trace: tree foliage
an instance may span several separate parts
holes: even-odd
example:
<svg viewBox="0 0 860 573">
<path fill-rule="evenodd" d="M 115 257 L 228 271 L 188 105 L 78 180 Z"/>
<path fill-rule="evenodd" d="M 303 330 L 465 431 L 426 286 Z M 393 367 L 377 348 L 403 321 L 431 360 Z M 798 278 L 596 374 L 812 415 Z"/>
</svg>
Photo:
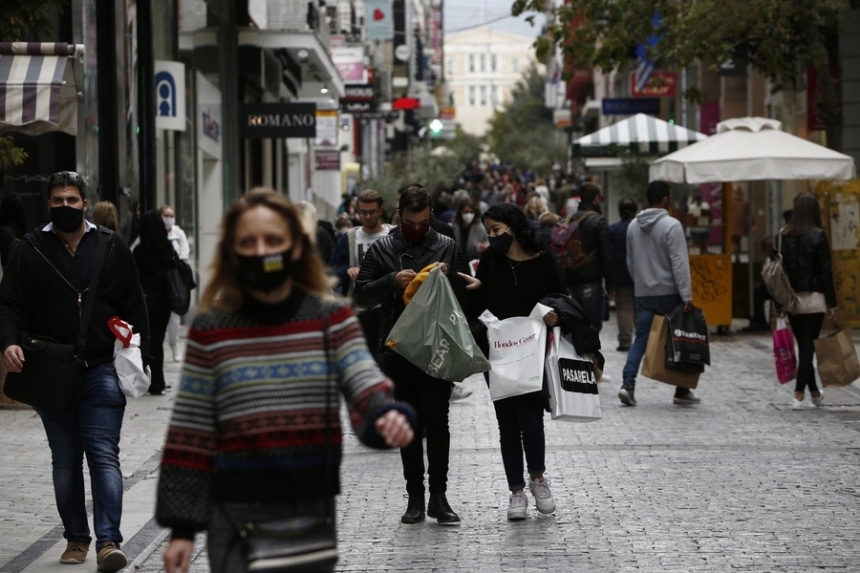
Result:
<svg viewBox="0 0 860 573">
<path fill-rule="evenodd" d="M 488 134 L 488 142 L 491 152 L 503 162 L 512 164 L 518 167 L 548 172 L 553 163 L 564 163 L 567 155 L 567 134 L 555 127 L 551 110 L 544 106 L 544 94 L 546 79 L 533 64 L 524 74 L 521 80 L 511 92 L 511 101 L 500 111 L 496 111 L 490 121 L 490 130 Z"/>
<path fill-rule="evenodd" d="M 833 124 L 840 122 L 838 97 L 829 71 L 838 65 L 838 30 L 847 10 L 858 4 L 857 0 L 568 0 L 557 7 L 557 18 L 548 25 L 548 34 L 537 41 L 537 56 L 544 59 L 557 44 L 569 62 L 581 67 L 594 67 L 607 71 L 626 66 L 631 60 L 632 51 L 653 35 L 660 39 L 649 52 L 649 57 L 659 68 L 676 69 L 700 60 L 714 66 L 729 59 L 746 61 L 781 86 L 794 87 L 799 85 L 807 66 L 815 66 L 821 79 L 824 121 Z M 515 15 L 534 10 L 544 12 L 550 0 L 514 0 L 512 10 Z M 655 30 L 652 21 L 655 12 L 661 16 Z"/>
<path fill-rule="evenodd" d="M 23 2 L 6 1 L 0 2 L 0 40 L 5 42 L 22 41 L 32 38 L 38 39 L 50 30 L 50 19 L 55 9 L 60 9 L 63 0 L 28 0 Z M 5 169 L 23 163 L 28 156 L 21 148 L 16 146 L 10 136 L 0 135 L 0 169 Z"/>
</svg>

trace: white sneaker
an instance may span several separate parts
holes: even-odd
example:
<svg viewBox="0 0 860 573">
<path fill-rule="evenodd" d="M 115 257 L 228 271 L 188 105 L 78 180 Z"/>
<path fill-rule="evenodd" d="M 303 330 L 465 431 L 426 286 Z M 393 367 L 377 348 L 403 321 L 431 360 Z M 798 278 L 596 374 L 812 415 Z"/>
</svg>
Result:
<svg viewBox="0 0 860 573">
<path fill-rule="evenodd" d="M 461 383 L 454 383 L 451 393 L 450 400 L 453 401 L 461 400 L 466 398 L 472 394 L 472 391 L 468 389 Z"/>
<path fill-rule="evenodd" d="M 170 345 L 172 355 L 174 362 L 180 362 L 182 359 L 182 355 L 177 346 L 175 345 Z"/>
<path fill-rule="evenodd" d="M 553 513 L 556 509 L 556 505 L 553 497 L 550 491 L 549 484 L 550 482 L 544 479 L 540 481 L 530 480 L 529 483 L 529 488 L 535 499 L 536 508 L 540 513 L 547 514 Z"/>
<path fill-rule="evenodd" d="M 816 406 L 810 403 L 805 400 L 801 400 L 793 399 L 792 402 L 792 407 L 791 405 L 792 410 L 803 410 L 815 408 Z"/>
<path fill-rule="evenodd" d="M 510 495 L 509 506 L 507 512 L 507 517 L 509 521 L 525 520 L 527 515 L 528 501 L 526 494 L 522 492 Z"/>
<path fill-rule="evenodd" d="M 819 389 L 819 395 L 818 397 L 812 396 L 810 396 L 811 401 L 813 405 L 813 406 L 817 408 L 822 406 L 824 395 L 823 389 Z"/>
</svg>

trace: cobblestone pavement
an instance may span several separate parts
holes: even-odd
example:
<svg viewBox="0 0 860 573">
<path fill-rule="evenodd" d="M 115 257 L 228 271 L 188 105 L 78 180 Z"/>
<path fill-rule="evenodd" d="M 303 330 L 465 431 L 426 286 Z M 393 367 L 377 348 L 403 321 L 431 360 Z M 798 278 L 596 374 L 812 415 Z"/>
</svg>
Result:
<svg viewBox="0 0 860 573">
<path fill-rule="evenodd" d="M 860 382 L 843 389 L 828 389 L 821 410 L 794 411 L 789 408 L 792 388 L 776 384 L 769 334 L 713 336 L 712 364 L 700 381 L 701 406 L 673 407 L 671 386 L 640 377 L 636 392 L 637 408 L 623 407 L 616 398 L 625 354 L 616 351 L 614 315 L 601 334 L 610 380 L 600 385 L 604 419 L 587 425 L 546 420 L 547 474 L 559 508 L 554 515 L 541 516 L 532 508 L 526 522 L 506 521 L 507 496 L 494 414 L 487 390 L 480 377 L 465 381 L 474 394 L 451 405 L 452 439 L 448 499 L 463 521 L 459 527 L 439 527 L 434 520 L 409 526 L 398 523 L 406 503 L 398 453 L 365 450 L 350 434 L 346 437 L 342 495 L 338 501 L 340 572 L 680 572 L 860 572 Z M 39 419 L 31 410 L 0 410 L 0 442 L 5 462 L 0 469 L 0 573 L 68 571 L 58 560 L 64 545 L 52 494 L 49 453 Z M 123 529 L 130 573 L 162 572 L 161 555 L 166 535 L 152 520 L 157 465 L 173 394 L 143 398 L 129 402 L 123 433 L 121 457 L 126 484 Z M 201 536 L 190 573 L 208 573 L 210 568 Z M 168 361 L 168 379 L 175 385 L 179 365 Z M 93 552 L 84 567 L 95 569 Z"/>
</svg>

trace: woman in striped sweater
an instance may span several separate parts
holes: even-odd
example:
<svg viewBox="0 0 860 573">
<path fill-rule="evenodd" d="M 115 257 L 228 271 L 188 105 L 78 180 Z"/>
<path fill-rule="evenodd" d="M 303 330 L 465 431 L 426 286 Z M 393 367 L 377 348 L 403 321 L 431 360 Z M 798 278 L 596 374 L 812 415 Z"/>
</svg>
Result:
<svg viewBox="0 0 860 573">
<path fill-rule="evenodd" d="M 248 521 L 324 515 L 334 524 L 334 496 L 338 493 L 342 434 L 338 416 L 339 392 L 346 398 L 354 431 L 365 444 L 378 448 L 406 446 L 413 438 L 414 414 L 408 406 L 392 401 L 392 383 L 382 374 L 371 357 L 358 324 L 347 304 L 326 299 L 330 289 L 323 265 L 302 226 L 296 210 L 282 195 L 270 190 L 255 190 L 237 200 L 225 216 L 211 281 L 203 293 L 199 313 L 190 329 L 184 366 L 163 455 L 158 488 L 156 519 L 173 533 L 163 557 L 167 573 L 188 571 L 195 532 L 208 531 L 208 552 L 213 573 L 247 571 L 237 528 Z"/>
</svg>

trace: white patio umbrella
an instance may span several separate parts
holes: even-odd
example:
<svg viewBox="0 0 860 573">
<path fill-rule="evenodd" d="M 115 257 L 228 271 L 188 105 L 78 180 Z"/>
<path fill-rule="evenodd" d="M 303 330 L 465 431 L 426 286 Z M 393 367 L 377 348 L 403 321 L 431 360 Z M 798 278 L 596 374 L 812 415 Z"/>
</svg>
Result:
<svg viewBox="0 0 860 573">
<path fill-rule="evenodd" d="M 763 180 L 831 179 L 848 180 L 857 176 L 853 158 L 817 144 L 782 131 L 780 121 L 758 117 L 746 117 L 726 120 L 717 124 L 717 133 L 702 141 L 695 143 L 652 162 L 649 172 L 650 179 L 684 183 L 706 183 Z"/>
</svg>

